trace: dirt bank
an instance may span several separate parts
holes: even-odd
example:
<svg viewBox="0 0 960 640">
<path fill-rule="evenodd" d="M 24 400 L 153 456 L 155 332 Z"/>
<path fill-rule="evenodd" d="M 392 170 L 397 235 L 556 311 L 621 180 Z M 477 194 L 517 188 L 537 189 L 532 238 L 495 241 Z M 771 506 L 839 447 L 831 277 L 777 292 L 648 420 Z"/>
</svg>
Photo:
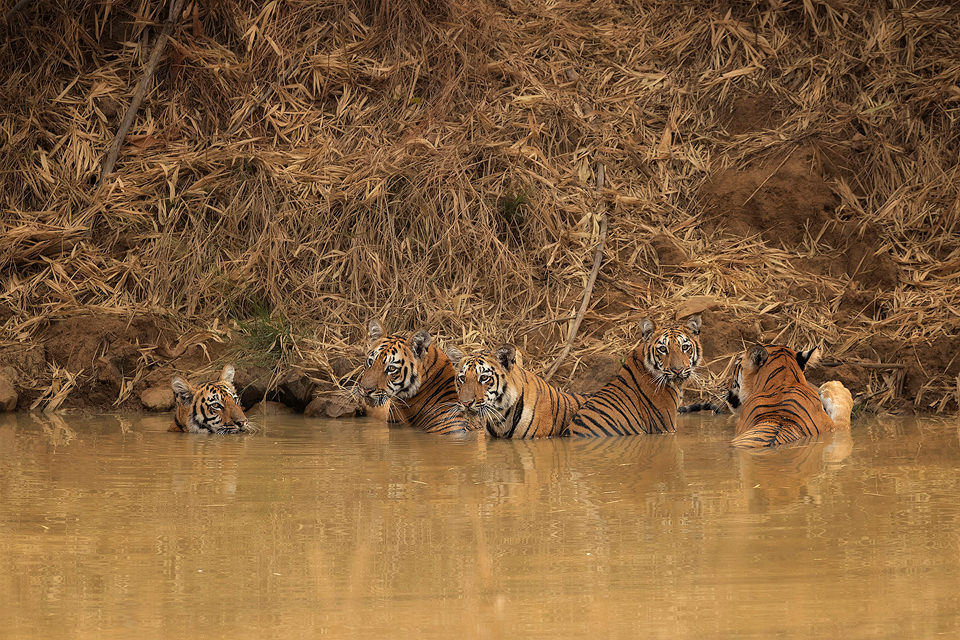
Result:
<svg viewBox="0 0 960 640">
<path fill-rule="evenodd" d="M 872 2 L 738 3 L 479 2 L 193 3 L 173 20 L 169 39 L 110 176 L 100 181 L 101 167 L 168 15 L 167 2 L 72 3 L 50 0 L 2 18 L 7 36 L 0 44 L 0 371 L 0 404 L 43 407 L 161 407 L 169 396 L 148 392 L 177 371 L 203 379 L 228 359 L 239 365 L 245 404 L 265 398 L 305 411 L 316 396 L 335 396 L 355 372 L 367 319 L 378 316 L 398 331 L 426 327 L 463 348 L 514 342 L 534 370 L 546 370 L 561 351 L 590 268 L 603 214 L 610 230 L 591 303 L 558 381 L 591 389 L 636 341 L 641 317 L 665 321 L 703 305 L 708 365 L 701 392 L 717 393 L 728 358 L 754 339 L 823 347 L 828 365 L 812 376 L 840 376 L 873 410 L 956 411 L 960 290 L 960 147 L 955 116 L 960 84 L 960 7 L 940 2 L 888 8 Z M 600 164 L 605 168 L 605 190 L 593 188 Z"/>
</svg>

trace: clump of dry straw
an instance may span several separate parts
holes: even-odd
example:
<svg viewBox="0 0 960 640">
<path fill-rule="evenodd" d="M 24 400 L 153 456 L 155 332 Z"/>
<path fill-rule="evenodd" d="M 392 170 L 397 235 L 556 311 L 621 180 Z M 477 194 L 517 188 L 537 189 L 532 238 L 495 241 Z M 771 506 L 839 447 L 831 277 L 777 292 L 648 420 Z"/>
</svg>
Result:
<svg viewBox="0 0 960 640">
<path fill-rule="evenodd" d="M 260 312 L 288 327 L 292 353 L 321 372 L 334 355 L 354 356 L 368 317 L 385 317 L 393 329 L 425 326 L 465 346 L 515 341 L 532 369 L 546 370 L 560 351 L 587 279 L 602 212 L 609 208 L 610 227 L 595 291 L 559 381 L 579 375 L 589 354 L 621 354 L 636 342 L 640 317 L 670 318 L 692 296 L 710 296 L 705 325 L 714 388 L 728 355 L 753 339 L 825 344 L 828 361 L 898 365 L 866 369 L 858 392 L 875 404 L 941 409 L 956 407 L 958 364 L 936 353 L 956 352 L 960 294 L 960 153 L 960 8 L 950 3 L 893 1 L 715 2 L 312 0 L 177 2 L 171 33 L 111 174 L 99 185 L 100 168 L 171 9 L 167 1 L 123 0 L 82 3 L 35 0 L 6 17 L 0 52 L 0 275 L 0 340 L 9 345 L 40 340 L 51 323 L 82 310 L 126 317 L 151 313 L 183 332 L 202 328 L 240 337 L 244 320 Z M 795 200 L 804 208 L 814 193 L 817 210 L 771 214 L 773 203 Z M 591 187 L 598 164 L 606 167 L 606 187 L 600 195 Z M 780 238 L 780 224 L 797 230 Z"/>
</svg>

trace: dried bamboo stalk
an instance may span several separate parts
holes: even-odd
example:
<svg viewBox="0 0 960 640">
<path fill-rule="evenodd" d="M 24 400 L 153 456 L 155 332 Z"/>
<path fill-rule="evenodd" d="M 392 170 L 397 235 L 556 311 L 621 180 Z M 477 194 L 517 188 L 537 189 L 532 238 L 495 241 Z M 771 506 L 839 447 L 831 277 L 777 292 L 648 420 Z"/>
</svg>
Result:
<svg viewBox="0 0 960 640">
<path fill-rule="evenodd" d="M 603 250 L 607 234 L 608 214 L 605 209 L 601 214 L 601 220 L 599 238 L 595 251 L 593 265 L 588 278 L 580 308 L 571 326 L 566 343 L 562 351 L 544 377 L 549 381 L 565 358 L 569 355 L 578 330 L 589 304 L 591 295 L 596 281 L 603 255 Z M 602 163 L 598 168 L 596 183 L 598 194 L 604 187 L 605 169 Z"/>
<path fill-rule="evenodd" d="M 181 12 L 184 0 L 171 0 L 171 8 L 170 13 L 158 37 L 126 113 L 104 159 L 98 184 L 103 184 L 106 177 L 112 172 L 117 161 L 120 149 L 132 124 L 141 103 L 147 94 L 154 72 L 167 41 L 175 26 Z"/>
</svg>

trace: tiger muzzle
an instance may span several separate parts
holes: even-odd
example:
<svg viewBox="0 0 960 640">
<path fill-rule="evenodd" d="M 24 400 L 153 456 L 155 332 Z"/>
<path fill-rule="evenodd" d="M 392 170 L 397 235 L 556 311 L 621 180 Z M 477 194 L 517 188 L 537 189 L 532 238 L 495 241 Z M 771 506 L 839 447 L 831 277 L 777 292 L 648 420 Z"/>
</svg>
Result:
<svg viewBox="0 0 960 640">
<path fill-rule="evenodd" d="M 469 411 L 475 412 L 483 405 L 484 401 L 482 393 L 477 392 L 482 391 L 475 382 L 469 381 L 463 385 L 459 391 L 458 396 L 459 402 L 463 408 Z"/>
</svg>

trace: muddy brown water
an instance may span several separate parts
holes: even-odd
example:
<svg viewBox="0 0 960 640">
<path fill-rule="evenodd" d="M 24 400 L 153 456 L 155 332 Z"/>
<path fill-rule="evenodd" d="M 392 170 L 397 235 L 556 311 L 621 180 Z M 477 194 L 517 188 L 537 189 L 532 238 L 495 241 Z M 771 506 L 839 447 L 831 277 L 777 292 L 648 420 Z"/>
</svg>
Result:
<svg viewBox="0 0 960 640">
<path fill-rule="evenodd" d="M 758 456 L 729 448 L 731 425 L 725 418 L 683 418 L 679 435 L 625 438 L 600 442 L 451 440 L 363 421 L 316 421 L 297 416 L 271 419 L 257 435 L 217 437 L 165 433 L 170 417 L 90 418 L 0 416 L 0 636 L 20 638 L 181 638 L 408 637 L 463 638 L 676 636 L 680 637 L 801 635 L 850 638 L 955 636 L 960 630 L 960 447 L 957 421 L 868 420 L 855 424 L 852 434 Z"/>
</svg>

